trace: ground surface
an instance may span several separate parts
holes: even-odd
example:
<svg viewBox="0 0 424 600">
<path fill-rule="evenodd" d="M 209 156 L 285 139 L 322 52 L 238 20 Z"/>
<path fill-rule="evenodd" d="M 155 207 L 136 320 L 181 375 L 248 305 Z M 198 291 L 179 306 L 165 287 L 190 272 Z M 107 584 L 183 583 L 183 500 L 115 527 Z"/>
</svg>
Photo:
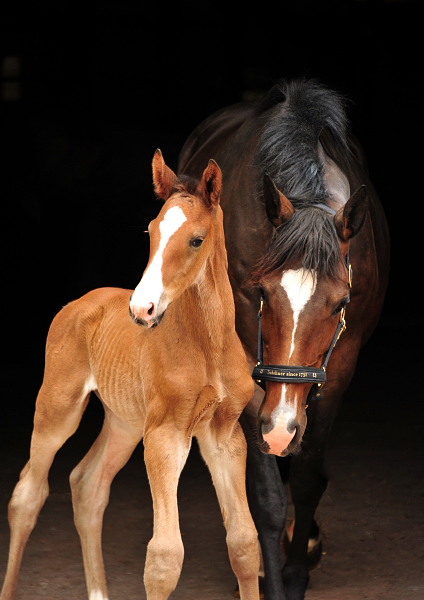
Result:
<svg viewBox="0 0 424 600">
<path fill-rule="evenodd" d="M 340 416 L 334 428 L 328 454 L 328 463 L 331 479 L 318 512 L 324 538 L 324 554 L 320 567 L 312 572 L 305 600 L 424 600 L 424 409 L 418 341 L 407 333 L 381 330 L 363 352 L 354 381 L 346 396 Z M 72 520 L 71 500 L 67 478 L 70 471 L 87 449 L 100 424 L 99 408 L 95 403 L 88 410 L 79 431 L 57 456 L 50 478 L 51 493 L 27 547 L 20 577 L 18 600 L 72 600 L 86 597 L 79 542 Z M 194 447 L 181 479 L 179 497 L 181 527 L 186 554 L 180 582 L 172 597 L 176 600 L 222 600 L 231 599 L 235 584 L 226 553 L 225 536 L 217 503 L 209 475 Z M 142 576 L 146 547 L 152 531 L 151 500 L 140 447 L 115 480 L 104 523 L 104 552 L 111 600 L 140 600 L 145 598 Z M 23 372 L 11 363 L 2 363 L 4 401 L 9 407 L 17 403 L 20 426 L 14 410 L 6 410 L 0 429 L 0 580 L 4 573 L 8 544 L 7 502 L 27 457 L 31 420 L 21 404 L 23 397 L 37 389 L 41 374 L 37 366 Z"/>
</svg>

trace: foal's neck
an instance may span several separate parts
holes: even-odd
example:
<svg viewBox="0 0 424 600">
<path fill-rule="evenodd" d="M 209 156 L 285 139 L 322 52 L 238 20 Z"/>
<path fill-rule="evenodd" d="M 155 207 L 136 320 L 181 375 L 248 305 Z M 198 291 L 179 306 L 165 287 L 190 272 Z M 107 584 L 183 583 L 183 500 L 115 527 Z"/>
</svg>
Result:
<svg viewBox="0 0 424 600">
<path fill-rule="evenodd" d="M 186 300 L 187 300 L 186 309 L 191 312 L 188 316 L 192 321 L 196 329 L 203 328 L 207 338 L 213 346 L 221 344 L 227 335 L 234 331 L 235 316 L 234 311 L 234 301 L 227 271 L 227 259 L 225 249 L 222 249 L 220 244 L 216 244 L 211 254 L 206 261 L 196 281 L 187 291 Z"/>
</svg>

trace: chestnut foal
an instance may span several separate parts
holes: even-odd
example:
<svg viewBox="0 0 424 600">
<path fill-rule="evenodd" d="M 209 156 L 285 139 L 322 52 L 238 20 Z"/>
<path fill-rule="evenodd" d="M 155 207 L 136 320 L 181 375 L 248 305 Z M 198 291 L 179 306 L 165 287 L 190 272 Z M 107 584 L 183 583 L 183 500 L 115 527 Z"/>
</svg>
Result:
<svg viewBox="0 0 424 600">
<path fill-rule="evenodd" d="M 144 580 L 148 600 L 166 600 L 176 586 L 180 575 L 184 552 L 178 521 L 177 486 L 194 434 L 212 475 L 226 529 L 230 561 L 245 600 L 259 599 L 257 576 L 259 561 L 257 535 L 247 504 L 245 489 L 246 443 L 237 419 L 253 393 L 253 384 L 242 347 L 235 331 L 234 303 L 228 277 L 222 211 L 220 207 L 221 172 L 215 161 L 210 161 L 200 182 L 184 177 L 178 178 L 166 164 L 159 149 L 153 157 L 153 178 L 156 194 L 165 202 L 157 218 L 150 223 L 150 256 L 146 270 L 135 291 L 107 288 L 94 290 L 63 308 L 53 320 L 47 340 L 44 380 L 37 399 L 29 461 L 23 470 L 9 505 L 11 535 L 8 568 L 0 600 L 12 600 L 15 596 L 20 564 L 25 545 L 48 493 L 48 473 L 56 452 L 75 431 L 92 392 L 101 399 L 105 412 L 104 425 L 95 443 L 70 476 L 75 522 L 81 541 L 89 600 L 106 600 L 108 596 L 101 547 L 102 520 L 113 478 L 126 463 L 140 440 L 144 437 L 145 461 L 153 499 L 154 533 L 147 549 Z"/>
</svg>

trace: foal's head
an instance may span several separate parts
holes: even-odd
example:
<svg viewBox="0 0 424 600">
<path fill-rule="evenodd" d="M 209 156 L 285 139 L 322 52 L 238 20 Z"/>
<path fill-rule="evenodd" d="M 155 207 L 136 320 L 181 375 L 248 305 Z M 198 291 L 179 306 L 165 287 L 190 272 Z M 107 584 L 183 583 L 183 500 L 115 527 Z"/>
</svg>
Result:
<svg viewBox="0 0 424 600">
<path fill-rule="evenodd" d="M 365 188 L 360 188 L 334 216 L 323 208 L 309 204 L 296 211 L 291 203 L 274 185 L 272 181 L 266 180 L 264 184 L 264 195 L 268 217 L 276 229 L 269 249 L 259 265 L 252 281 L 258 285 L 263 300 L 262 325 L 264 364 L 294 366 L 320 368 L 334 336 L 343 308 L 349 297 L 349 272 L 345 263 L 350 240 L 362 227 L 367 209 Z M 306 426 L 306 415 L 305 408 L 311 383 L 285 383 L 266 381 L 266 394 L 259 413 L 259 435 L 262 451 L 280 455 L 293 451 L 300 442 Z"/>
<path fill-rule="evenodd" d="M 148 263 L 141 280 L 134 292 L 130 301 L 130 314 L 137 323 L 150 327 L 157 325 L 163 316 L 168 305 L 175 300 L 200 277 L 207 258 L 216 241 L 215 227 L 219 225 L 222 229 L 222 214 L 219 205 L 222 183 L 221 171 L 215 161 L 210 160 L 201 180 L 197 181 L 183 176 L 178 177 L 165 163 L 160 150 L 156 150 L 152 163 L 154 188 L 157 196 L 165 202 L 158 216 L 149 224 L 150 244 L 150 254 Z"/>
</svg>

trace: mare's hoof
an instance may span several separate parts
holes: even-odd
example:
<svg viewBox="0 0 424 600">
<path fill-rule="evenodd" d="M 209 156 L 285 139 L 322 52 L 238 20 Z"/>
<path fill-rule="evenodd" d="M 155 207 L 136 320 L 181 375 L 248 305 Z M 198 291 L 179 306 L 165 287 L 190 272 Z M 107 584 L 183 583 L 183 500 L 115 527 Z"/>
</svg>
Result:
<svg viewBox="0 0 424 600">
<path fill-rule="evenodd" d="M 309 580 L 309 573 L 306 567 L 298 565 L 285 565 L 283 572 L 283 582 L 285 594 L 287 600 L 305 600 L 305 593 Z"/>
<path fill-rule="evenodd" d="M 307 559 L 307 566 L 309 571 L 311 571 L 317 567 L 318 567 L 323 553 L 323 549 L 322 540 L 318 539 L 316 544 L 314 545 L 312 549 L 308 550 Z"/>
<path fill-rule="evenodd" d="M 323 547 L 320 529 L 316 524 L 313 530 L 313 534 L 309 539 L 308 543 L 307 564 L 308 570 L 310 571 L 314 569 L 319 565 L 323 552 Z M 286 556 L 288 553 L 293 534 L 294 520 L 287 525 L 287 526 L 284 532 L 282 545 Z"/>
<path fill-rule="evenodd" d="M 264 578 L 260 576 L 258 577 L 259 585 L 259 596 L 260 598 L 264 598 Z M 240 598 L 240 594 L 238 584 L 234 592 L 233 596 L 237 598 Z"/>
</svg>

